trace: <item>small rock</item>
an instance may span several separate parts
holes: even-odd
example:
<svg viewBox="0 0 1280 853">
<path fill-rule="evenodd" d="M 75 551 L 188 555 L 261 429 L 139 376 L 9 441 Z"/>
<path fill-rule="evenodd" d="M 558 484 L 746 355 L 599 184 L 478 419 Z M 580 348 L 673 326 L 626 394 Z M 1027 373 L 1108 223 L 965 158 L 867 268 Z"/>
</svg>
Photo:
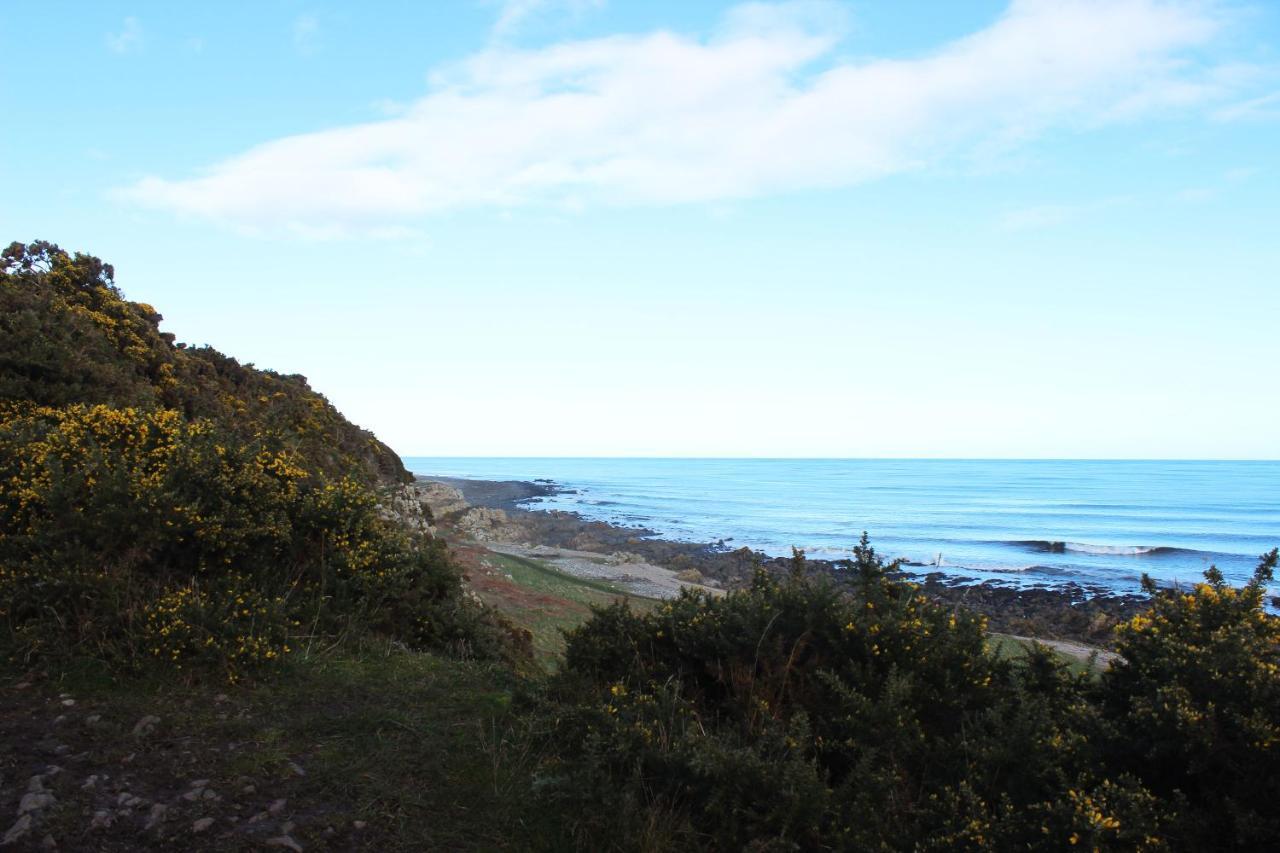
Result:
<svg viewBox="0 0 1280 853">
<path fill-rule="evenodd" d="M 221 796 L 209 788 L 202 791 L 203 799 L 207 801 L 217 801 L 221 800 Z"/>
<path fill-rule="evenodd" d="M 26 794 L 21 798 L 18 810 L 18 816 L 26 815 L 31 812 L 45 808 L 55 803 L 56 799 L 50 794 L 44 791 L 34 791 Z"/>
<path fill-rule="evenodd" d="M 61 701 L 62 706 L 69 708 L 76 706 L 76 700 L 72 698 L 66 698 Z"/>
<path fill-rule="evenodd" d="M 160 803 L 155 803 L 152 807 L 145 825 L 145 830 L 150 830 L 164 821 L 170 806 Z"/>
<path fill-rule="evenodd" d="M 82 790 L 91 790 L 95 788 L 100 778 L 96 773 L 86 778 L 81 786 Z"/>
<path fill-rule="evenodd" d="M 18 819 L 10 828 L 0 841 L 0 846 L 6 846 L 15 843 L 22 838 L 30 831 L 32 824 L 32 818 L 30 814 L 23 814 Z"/>
<path fill-rule="evenodd" d="M 357 820 L 353 822 L 353 827 L 357 830 L 363 830 L 367 826 L 367 822 L 362 820 Z"/>
<path fill-rule="evenodd" d="M 218 693 L 213 698 L 214 703 L 222 703 L 228 701 L 229 699 L 228 695 L 224 693 Z"/>
<path fill-rule="evenodd" d="M 56 756 L 65 756 L 69 754 L 73 751 L 69 745 L 63 744 L 58 744 L 53 751 Z"/>
<path fill-rule="evenodd" d="M 214 818 L 210 817 L 205 817 L 194 821 L 191 828 L 193 833 L 202 833 L 214 824 Z"/>
<path fill-rule="evenodd" d="M 267 811 L 262 811 L 249 818 L 248 823 L 254 824 L 270 819 L 270 815 Z"/>
<path fill-rule="evenodd" d="M 138 736 L 146 736 L 150 735 L 161 721 L 160 717 L 152 715 L 146 715 L 139 720 L 135 725 L 132 731 L 133 735 Z"/>
<path fill-rule="evenodd" d="M 193 802 L 201 798 L 204 792 L 203 789 L 192 789 L 185 792 L 181 795 L 181 799 L 189 802 Z"/>
<path fill-rule="evenodd" d="M 295 775 L 302 776 L 307 776 L 306 771 L 297 763 L 293 761 L 289 761 L 288 764 L 289 768 Z"/>
<path fill-rule="evenodd" d="M 131 809 L 144 803 L 143 799 L 126 791 L 119 794 L 117 798 L 117 806 L 127 809 Z"/>
<path fill-rule="evenodd" d="M 267 809 L 268 813 L 273 816 L 279 815 L 284 809 L 287 804 L 287 799 L 282 798 L 274 801 Z"/>
<path fill-rule="evenodd" d="M 247 784 L 241 789 L 242 793 L 247 794 L 252 794 L 256 793 L 256 786 L 251 784 Z"/>
<path fill-rule="evenodd" d="M 303 853 L 303 848 L 293 839 L 289 836 L 283 835 L 267 839 L 264 843 L 268 846 L 285 848 L 299 853 Z"/>
<path fill-rule="evenodd" d="M 54 718 L 52 722 L 53 725 L 61 725 L 68 720 L 68 715 L 62 714 Z"/>
<path fill-rule="evenodd" d="M 198 779 L 191 782 L 189 787 L 194 788 L 202 788 L 207 787 L 210 781 L 209 779 Z"/>
<path fill-rule="evenodd" d="M 90 714 L 85 719 L 85 723 L 92 726 L 98 724 L 101 720 L 101 714 Z"/>
<path fill-rule="evenodd" d="M 96 830 L 109 828 L 114 822 L 114 816 L 109 810 L 98 810 L 94 813 L 90 828 L 92 830 Z"/>
</svg>

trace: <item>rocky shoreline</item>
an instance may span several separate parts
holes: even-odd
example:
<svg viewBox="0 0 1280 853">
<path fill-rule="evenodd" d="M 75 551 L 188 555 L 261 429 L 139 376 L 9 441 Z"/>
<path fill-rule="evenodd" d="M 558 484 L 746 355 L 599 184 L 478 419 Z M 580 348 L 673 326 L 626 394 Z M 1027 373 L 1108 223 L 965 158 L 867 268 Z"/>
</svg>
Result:
<svg viewBox="0 0 1280 853">
<path fill-rule="evenodd" d="M 718 543 L 692 543 L 657 538 L 655 531 L 590 520 L 570 511 L 533 509 L 528 504 L 563 491 L 552 481 L 494 481 L 444 477 L 418 476 L 414 486 L 437 520 L 458 534 L 479 542 L 520 549 L 529 556 L 565 551 L 599 555 L 610 563 L 661 567 L 682 583 L 716 590 L 731 589 L 747 583 L 758 565 L 777 574 L 790 571 L 791 560 Z M 920 566 L 903 566 L 902 576 L 920 584 L 927 595 L 941 602 L 970 609 L 987 617 L 992 630 L 1009 634 L 1110 647 L 1114 626 L 1147 606 L 1145 595 L 1119 595 L 1073 583 L 1051 588 L 1024 588 L 991 581 L 981 582 L 935 571 L 912 571 Z M 810 570 L 840 576 L 843 570 L 840 561 L 807 560 Z"/>
</svg>

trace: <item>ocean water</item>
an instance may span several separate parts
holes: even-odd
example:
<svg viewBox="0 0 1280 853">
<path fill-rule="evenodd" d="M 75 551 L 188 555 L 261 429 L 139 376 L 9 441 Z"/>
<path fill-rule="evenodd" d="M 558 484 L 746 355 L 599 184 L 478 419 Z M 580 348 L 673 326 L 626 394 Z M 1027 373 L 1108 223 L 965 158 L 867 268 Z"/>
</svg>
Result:
<svg viewBox="0 0 1280 853">
<path fill-rule="evenodd" d="M 926 564 L 958 577 L 1014 584 L 1056 586 L 1071 582 L 1115 592 L 1135 591 L 1144 572 L 1164 583 L 1193 583 L 1214 563 L 1232 583 L 1242 584 L 1251 576 L 1259 555 L 1280 544 L 1280 462 L 1188 461 L 665 459 L 556 458 L 417 458 L 404 459 L 413 473 L 486 479 L 550 480 L 568 491 L 527 505 L 532 509 L 568 509 L 588 518 L 651 529 L 660 537 L 757 549 L 771 555 L 789 555 L 793 545 L 818 558 L 844 558 L 865 529 L 880 554 Z"/>
</svg>

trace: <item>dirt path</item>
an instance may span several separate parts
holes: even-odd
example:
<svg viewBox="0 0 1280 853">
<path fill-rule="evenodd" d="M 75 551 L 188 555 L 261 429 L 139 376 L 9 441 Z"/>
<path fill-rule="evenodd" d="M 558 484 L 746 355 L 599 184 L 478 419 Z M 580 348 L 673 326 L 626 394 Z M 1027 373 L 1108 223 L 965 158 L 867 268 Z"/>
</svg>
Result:
<svg viewBox="0 0 1280 853">
<path fill-rule="evenodd" d="M 673 571 L 638 559 L 626 559 L 589 552 L 541 545 L 529 546 L 496 542 L 484 542 L 483 546 L 498 553 L 542 561 L 567 574 L 586 579 L 607 581 L 633 594 L 653 598 L 671 598 L 677 596 L 682 588 L 686 587 L 721 595 L 724 591 L 694 583 L 681 581 Z"/>
<path fill-rule="evenodd" d="M 1117 653 L 1072 641 L 1035 638 L 1005 634 L 1011 639 L 1026 643 L 1037 642 L 1074 659 L 1087 662 L 1093 655 L 1097 654 L 1097 663 L 1102 670 L 1108 667 L 1114 662 L 1124 660 Z"/>
</svg>

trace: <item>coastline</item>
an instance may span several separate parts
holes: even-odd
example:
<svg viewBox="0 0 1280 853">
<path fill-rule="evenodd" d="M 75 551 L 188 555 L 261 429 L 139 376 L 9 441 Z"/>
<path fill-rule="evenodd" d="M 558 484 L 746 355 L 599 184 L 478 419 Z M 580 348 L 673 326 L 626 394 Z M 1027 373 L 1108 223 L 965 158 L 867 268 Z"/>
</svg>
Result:
<svg viewBox="0 0 1280 853">
<path fill-rule="evenodd" d="M 699 543 L 659 538 L 654 531 L 641 527 L 625 527 L 585 518 L 574 512 L 528 508 L 527 502 L 565 491 L 551 481 L 492 480 L 416 475 L 414 486 L 439 523 L 450 533 L 502 553 L 546 561 L 569 574 L 615 582 L 639 595 L 668 598 L 685 585 L 717 593 L 747 584 L 757 565 L 776 575 L 790 571 L 791 561 L 742 548 L 730 549 L 723 541 Z M 914 565 L 904 565 L 901 577 L 920 584 L 925 594 L 940 602 L 969 609 L 987 617 L 991 631 L 1019 638 L 1107 648 L 1115 625 L 1143 609 L 1147 596 L 1116 594 L 1074 583 L 1051 588 L 1021 588 L 990 581 L 979 582 Z M 839 560 L 807 559 L 809 570 L 841 576 Z"/>
</svg>

